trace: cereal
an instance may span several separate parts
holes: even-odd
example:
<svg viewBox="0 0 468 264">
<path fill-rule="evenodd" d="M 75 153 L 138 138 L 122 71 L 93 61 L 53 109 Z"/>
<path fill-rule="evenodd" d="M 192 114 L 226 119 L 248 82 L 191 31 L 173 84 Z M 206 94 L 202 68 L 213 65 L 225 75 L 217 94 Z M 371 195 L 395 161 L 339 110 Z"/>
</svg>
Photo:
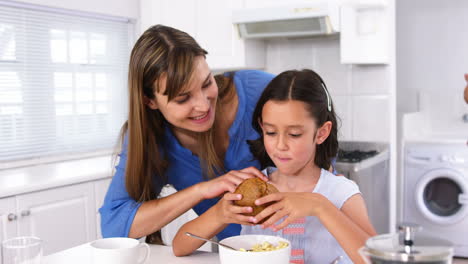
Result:
<svg viewBox="0 0 468 264">
<path fill-rule="evenodd" d="M 244 251 L 244 252 L 248 251 L 257 252 L 271 251 L 280 249 L 285 248 L 289 245 L 288 243 L 283 241 L 279 241 L 277 246 L 274 246 L 274 245 L 266 241 L 260 244 L 256 244 L 251 247 L 253 248 L 249 250 L 243 249 L 245 248 L 240 248 L 239 251 Z"/>
</svg>

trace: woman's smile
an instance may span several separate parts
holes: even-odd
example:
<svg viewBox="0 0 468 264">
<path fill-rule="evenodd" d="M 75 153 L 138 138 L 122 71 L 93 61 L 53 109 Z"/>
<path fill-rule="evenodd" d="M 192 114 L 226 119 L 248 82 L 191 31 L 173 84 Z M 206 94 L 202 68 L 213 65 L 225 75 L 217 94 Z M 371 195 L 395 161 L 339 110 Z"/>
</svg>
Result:
<svg viewBox="0 0 468 264">
<path fill-rule="evenodd" d="M 210 106 L 210 109 L 205 113 L 204 114 L 193 117 L 189 117 L 189 119 L 195 123 L 200 124 L 204 123 L 210 120 L 212 115 L 212 111 Z"/>
</svg>

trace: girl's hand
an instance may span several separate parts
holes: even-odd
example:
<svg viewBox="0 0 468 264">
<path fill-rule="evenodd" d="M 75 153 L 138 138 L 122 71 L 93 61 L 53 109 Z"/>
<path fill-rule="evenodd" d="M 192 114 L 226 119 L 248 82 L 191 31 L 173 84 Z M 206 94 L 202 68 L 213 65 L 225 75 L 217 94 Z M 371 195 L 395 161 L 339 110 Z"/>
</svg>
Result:
<svg viewBox="0 0 468 264">
<path fill-rule="evenodd" d="M 198 190 L 204 199 L 209 199 L 217 197 L 227 192 L 234 192 L 239 184 L 244 180 L 253 177 L 257 177 L 265 181 L 269 181 L 268 180 L 265 175 L 262 174 L 259 170 L 254 167 L 250 167 L 237 171 L 231 171 L 223 175 L 213 179 L 209 181 L 203 182 L 198 184 Z"/>
<path fill-rule="evenodd" d="M 221 224 L 229 224 L 233 223 L 245 225 L 253 225 L 253 218 L 255 217 L 243 215 L 245 213 L 251 213 L 253 209 L 250 207 L 245 207 L 237 206 L 233 204 L 234 201 L 242 199 L 242 194 L 226 193 L 220 201 L 215 205 L 216 209 L 216 217 Z"/>
<path fill-rule="evenodd" d="M 262 224 L 262 228 L 272 228 L 275 232 L 282 229 L 287 226 L 296 219 L 308 216 L 318 216 L 321 212 L 324 202 L 326 198 L 319 194 L 315 193 L 298 192 L 284 193 L 279 192 L 265 196 L 256 200 L 254 204 L 259 205 L 271 202 L 275 202 L 273 204 L 264 209 L 264 210 L 254 217 L 254 222 L 257 223 L 267 216 L 272 215 L 269 219 Z M 275 227 L 275 223 L 285 216 L 284 221 Z"/>
</svg>

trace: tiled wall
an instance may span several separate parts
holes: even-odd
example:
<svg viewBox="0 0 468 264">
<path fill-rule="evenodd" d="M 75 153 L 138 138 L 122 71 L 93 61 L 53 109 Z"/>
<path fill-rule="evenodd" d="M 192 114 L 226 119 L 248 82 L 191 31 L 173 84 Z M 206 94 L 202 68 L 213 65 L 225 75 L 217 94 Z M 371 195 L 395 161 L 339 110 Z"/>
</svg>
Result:
<svg viewBox="0 0 468 264">
<path fill-rule="evenodd" d="M 342 126 L 340 130 L 340 140 L 383 141 L 388 142 L 390 137 L 390 73 L 388 67 L 384 65 L 370 66 L 344 65 L 340 63 L 339 36 L 330 37 L 323 37 L 296 39 L 286 39 L 270 40 L 267 44 L 266 70 L 276 74 L 285 70 L 309 68 L 320 74 L 326 83 L 330 91 L 338 114 L 342 121 Z"/>
</svg>

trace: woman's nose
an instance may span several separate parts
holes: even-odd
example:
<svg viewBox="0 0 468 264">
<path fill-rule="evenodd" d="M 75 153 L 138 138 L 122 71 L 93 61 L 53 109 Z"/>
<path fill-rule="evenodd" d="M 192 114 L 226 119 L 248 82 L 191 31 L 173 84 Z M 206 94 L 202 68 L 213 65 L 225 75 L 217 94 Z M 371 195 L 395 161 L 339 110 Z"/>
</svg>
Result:
<svg viewBox="0 0 468 264">
<path fill-rule="evenodd" d="M 208 95 L 202 91 L 201 91 L 195 96 L 194 105 L 195 110 L 202 111 L 208 111 L 208 110 L 210 107 L 210 99 Z"/>
</svg>

